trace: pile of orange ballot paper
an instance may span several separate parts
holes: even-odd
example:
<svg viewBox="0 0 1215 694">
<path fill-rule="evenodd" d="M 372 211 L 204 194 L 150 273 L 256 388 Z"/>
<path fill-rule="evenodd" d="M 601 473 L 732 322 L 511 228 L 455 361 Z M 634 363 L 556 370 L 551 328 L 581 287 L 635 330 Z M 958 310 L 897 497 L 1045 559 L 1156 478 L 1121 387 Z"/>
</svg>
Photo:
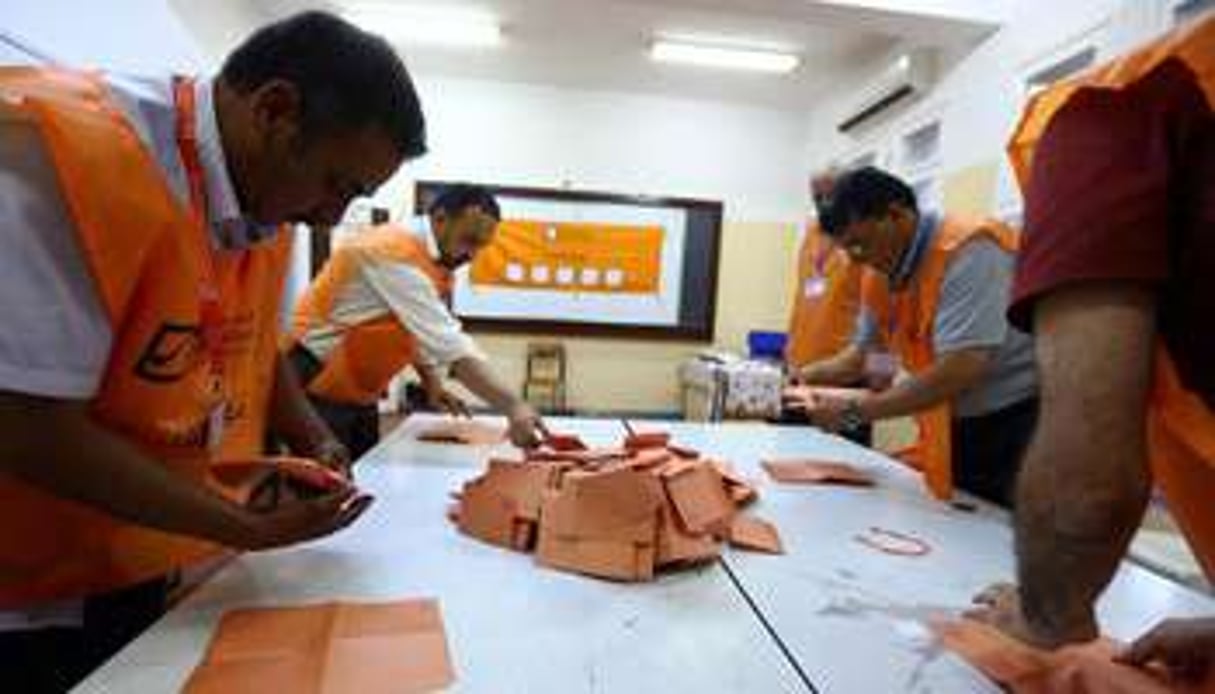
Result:
<svg viewBox="0 0 1215 694">
<path fill-rule="evenodd" d="M 698 452 L 670 444 L 666 433 L 631 433 L 620 448 L 590 449 L 571 436 L 554 437 L 556 445 L 528 452 L 519 460 L 490 459 L 486 472 L 465 484 L 449 514 L 463 533 L 492 544 L 525 552 L 534 551 L 538 562 L 549 567 L 620 581 L 649 581 L 660 568 L 716 559 L 723 541 L 745 549 L 775 553 L 783 552 L 778 532 L 769 522 L 741 513 L 740 508 L 757 498 L 755 487 L 734 472 L 727 463 L 701 456 Z"/>
</svg>

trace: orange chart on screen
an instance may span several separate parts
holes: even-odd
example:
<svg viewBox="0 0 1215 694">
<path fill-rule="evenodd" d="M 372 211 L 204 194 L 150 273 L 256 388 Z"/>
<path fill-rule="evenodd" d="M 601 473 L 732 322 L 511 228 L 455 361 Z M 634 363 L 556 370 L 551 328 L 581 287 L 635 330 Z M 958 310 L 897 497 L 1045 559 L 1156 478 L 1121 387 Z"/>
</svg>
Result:
<svg viewBox="0 0 1215 694">
<path fill-rule="evenodd" d="M 470 280 L 475 288 L 514 288 L 585 293 L 654 294 L 660 292 L 660 283 L 664 229 L 657 225 L 627 225 L 587 222 L 559 222 L 512 219 L 501 222 L 492 244 L 478 254 L 471 267 Z"/>
</svg>

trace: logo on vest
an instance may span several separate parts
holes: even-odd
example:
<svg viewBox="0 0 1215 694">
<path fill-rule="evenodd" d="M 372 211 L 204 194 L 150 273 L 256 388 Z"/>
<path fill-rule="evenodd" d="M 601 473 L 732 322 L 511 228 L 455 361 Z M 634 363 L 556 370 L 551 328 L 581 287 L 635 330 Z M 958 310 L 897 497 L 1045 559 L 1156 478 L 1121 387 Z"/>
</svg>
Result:
<svg viewBox="0 0 1215 694">
<path fill-rule="evenodd" d="M 155 333 L 144 350 L 134 368 L 135 374 L 142 379 L 159 383 L 168 383 L 180 380 L 195 366 L 202 347 L 200 326 L 171 323 L 164 323 Z"/>
</svg>

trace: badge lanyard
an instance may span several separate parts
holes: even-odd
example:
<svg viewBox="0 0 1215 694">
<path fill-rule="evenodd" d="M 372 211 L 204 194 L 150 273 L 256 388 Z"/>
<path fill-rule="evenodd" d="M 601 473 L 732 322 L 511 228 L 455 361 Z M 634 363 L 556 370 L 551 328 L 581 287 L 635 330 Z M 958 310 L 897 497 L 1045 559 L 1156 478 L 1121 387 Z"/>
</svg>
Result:
<svg viewBox="0 0 1215 694">
<path fill-rule="evenodd" d="M 834 249 L 820 238 L 819 242 L 820 248 L 816 248 L 812 262 L 813 273 L 804 281 L 803 292 L 805 298 L 811 299 L 822 297 L 827 291 L 826 267 L 830 254 Z"/>
<path fill-rule="evenodd" d="M 213 448 L 221 442 L 225 407 L 223 392 L 223 311 L 214 251 L 210 241 L 206 219 L 207 200 L 204 174 L 200 159 L 196 127 L 196 105 L 195 83 L 191 79 L 179 77 L 174 79 L 174 97 L 176 108 L 176 140 L 188 183 L 191 213 L 194 218 L 200 274 L 197 290 L 199 299 L 201 341 L 216 392 L 221 396 L 220 403 L 212 410 L 208 419 L 208 445 Z"/>
</svg>

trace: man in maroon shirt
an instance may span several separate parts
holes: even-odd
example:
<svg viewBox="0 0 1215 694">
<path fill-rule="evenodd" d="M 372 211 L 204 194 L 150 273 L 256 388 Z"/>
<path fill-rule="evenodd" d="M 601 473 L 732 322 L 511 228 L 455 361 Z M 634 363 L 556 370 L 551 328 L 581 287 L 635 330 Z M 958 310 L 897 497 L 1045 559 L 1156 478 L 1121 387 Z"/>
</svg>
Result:
<svg viewBox="0 0 1215 694">
<path fill-rule="evenodd" d="M 1034 144 L 1026 194 L 1026 227 L 1009 316 L 1014 325 L 1034 330 L 1042 391 L 1038 428 L 1023 463 L 1016 505 L 1017 586 L 994 586 L 976 599 L 983 606 L 972 615 L 1043 648 L 1091 639 L 1099 633 L 1092 606 L 1115 573 L 1142 518 L 1155 477 L 1211 577 L 1215 561 L 1211 548 L 1215 498 L 1207 485 L 1215 468 L 1207 453 L 1191 453 L 1189 474 L 1204 484 L 1168 488 L 1156 431 L 1149 441 L 1147 424 L 1170 406 L 1160 398 L 1161 364 L 1170 361 L 1193 422 L 1204 431 L 1191 431 L 1188 441 L 1212 441 L 1215 418 L 1215 153 L 1215 14 L 1209 13 L 1192 24 L 1086 76 L 1033 103 L 1011 148 L 1015 162 L 1035 121 L 1047 123 Z M 1167 621 L 1134 645 L 1122 658 L 1136 665 L 1156 661 L 1180 678 L 1202 676 L 1215 664 L 1215 620 Z M 1044 119 L 1042 108 L 1058 109 Z M 1206 444 L 1189 450 L 1211 451 Z"/>
</svg>

